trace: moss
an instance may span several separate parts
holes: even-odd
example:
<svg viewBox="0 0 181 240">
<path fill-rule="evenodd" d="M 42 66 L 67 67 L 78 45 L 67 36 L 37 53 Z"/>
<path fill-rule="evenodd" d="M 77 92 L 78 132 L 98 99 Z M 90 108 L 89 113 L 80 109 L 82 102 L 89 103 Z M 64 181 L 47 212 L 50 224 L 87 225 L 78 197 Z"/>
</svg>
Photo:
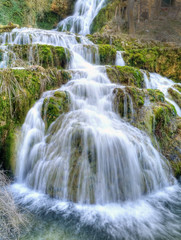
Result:
<svg viewBox="0 0 181 240">
<path fill-rule="evenodd" d="M 68 111 L 69 109 L 69 98 L 67 92 L 57 91 L 56 91 L 52 97 L 49 97 L 45 98 L 42 108 L 42 116 L 46 124 L 47 129 L 52 123 L 53 122 L 62 114 Z"/>
<path fill-rule="evenodd" d="M 0 63 L 3 59 L 3 52 L 0 48 Z"/>
<path fill-rule="evenodd" d="M 155 48 L 157 47 L 150 49 L 130 49 L 126 50 L 124 54 L 124 58 L 126 62 L 128 65 L 137 67 L 143 69 L 147 69 L 152 72 L 156 71 L 156 62 L 159 55 L 159 48 Z"/>
<path fill-rule="evenodd" d="M 173 105 L 163 104 L 159 106 L 155 108 L 154 107 L 155 121 L 156 129 L 154 130 L 160 132 L 161 127 L 165 127 L 171 120 L 171 117 L 176 116 L 176 111 Z"/>
<path fill-rule="evenodd" d="M 123 57 L 127 65 L 136 67 L 140 69 L 145 69 L 151 72 L 156 72 L 166 77 L 170 78 L 176 82 L 181 82 L 181 57 L 180 59 L 181 51 L 181 47 L 178 47 L 172 44 L 155 41 L 152 40 L 148 41 L 138 39 L 134 39 L 128 36 L 123 34 L 117 35 L 113 35 L 105 33 L 97 33 L 92 35 L 88 35 L 88 38 L 96 44 L 111 44 L 112 47 L 120 51 L 124 51 Z"/>
<path fill-rule="evenodd" d="M 180 108 L 181 108 L 181 93 L 178 93 L 180 92 L 173 90 L 175 89 L 169 88 L 168 91 L 171 96 L 172 96 L 173 100 L 177 103 Z"/>
<path fill-rule="evenodd" d="M 38 28 L 49 30 L 53 29 L 57 24 L 59 21 L 60 17 L 57 13 L 51 12 L 45 12 L 43 16 L 40 15 L 38 16 L 37 17 L 36 23 Z"/>
<path fill-rule="evenodd" d="M 175 84 L 173 87 L 179 91 L 181 94 L 181 85 Z"/>
<path fill-rule="evenodd" d="M 140 68 L 145 69 L 151 72 L 156 72 L 161 74 L 162 75 L 172 79 L 177 82 L 181 82 L 181 61 L 180 56 L 181 52 L 181 48 L 171 48 L 161 47 L 163 48 L 157 47 L 153 47 L 153 48 L 131 49 L 126 49 L 125 53 L 124 54 L 124 59 L 128 65 L 133 66 Z"/>
<path fill-rule="evenodd" d="M 98 14 L 93 21 L 92 25 L 91 26 L 91 33 L 97 32 L 99 31 L 109 23 L 109 21 L 113 19 L 115 15 L 115 10 L 119 5 L 119 8 L 121 4 L 121 6 L 125 6 L 125 3 L 120 3 L 120 1 L 119 0 L 116 0 L 112 1 L 107 1 L 108 3 L 105 7 L 100 10 Z"/>
<path fill-rule="evenodd" d="M 165 100 L 164 94 L 159 90 L 151 89 L 147 89 L 148 93 L 150 98 L 149 98 L 151 102 L 155 102 L 156 100 L 156 102 L 161 101 L 159 102 L 164 102 Z"/>
<path fill-rule="evenodd" d="M 144 101 L 145 95 L 144 91 L 139 89 L 139 88 L 127 86 L 127 87 L 123 89 L 119 88 L 114 90 L 114 105 L 117 110 L 121 116 L 121 117 L 125 117 L 129 119 L 128 120 L 134 117 L 132 112 L 133 110 L 132 108 L 136 109 L 136 111 L 138 111 L 140 110 L 138 109 L 144 105 Z M 125 103 L 126 100 L 126 105 Z M 125 115 L 126 113 L 126 117 Z"/>
<path fill-rule="evenodd" d="M 19 60 L 14 62 L 16 63 L 13 63 L 13 66 L 22 66 L 22 61 L 26 64 L 39 65 L 45 68 L 52 67 L 56 67 L 60 69 L 65 68 L 70 61 L 70 54 L 69 50 L 62 47 L 56 47 L 48 45 L 41 45 L 37 44 L 39 45 L 16 45 L 10 46 L 11 50 L 16 54 L 16 59 L 18 59 Z M 32 57 L 33 55 L 31 62 L 29 62 L 29 54 L 31 50 Z M 10 57 L 10 61 L 9 64 L 12 64 L 12 61 Z"/>
<path fill-rule="evenodd" d="M 99 46 L 98 44 L 100 59 L 101 64 L 104 64 L 111 65 L 115 64 L 116 56 L 116 49 L 111 46 L 112 45 L 104 44 L 100 44 Z"/>
<path fill-rule="evenodd" d="M 5 25 L 11 22 L 13 22 L 16 24 L 23 25 L 26 19 L 25 20 L 25 15 L 24 9 L 25 11 L 25 5 L 26 5 L 24 0 L 1 0 L 0 3 L 1 14 L 0 15 L 0 23 Z"/>
<path fill-rule="evenodd" d="M 11 31 L 15 28 L 18 28 L 20 26 L 17 24 L 10 23 L 7 25 L 0 25 L 0 33 L 6 32 L 10 32 Z"/>
<path fill-rule="evenodd" d="M 133 100 L 134 105 L 137 107 L 142 106 L 144 105 L 144 101 L 145 95 L 144 91 L 141 90 L 137 88 L 133 87 L 126 87 L 126 90 L 128 94 L 130 94 Z"/>
<path fill-rule="evenodd" d="M 143 74 L 136 68 L 131 67 L 127 66 L 122 67 L 120 66 L 107 66 L 106 69 L 109 79 L 114 83 L 118 83 L 123 85 L 136 86 L 142 88 L 144 85 L 144 81 Z"/>
<path fill-rule="evenodd" d="M 11 170 L 13 173 L 15 170 L 15 159 L 17 138 L 16 135 L 16 128 L 15 124 L 11 121 L 10 121 L 4 126 L 0 126 L 0 164 L 2 164 L 1 168 L 2 167 L 7 170 Z M 11 174 L 11 172 L 8 173 Z"/>
<path fill-rule="evenodd" d="M 4 169 L 14 169 L 14 156 L 16 134 L 16 129 L 23 123 L 25 118 L 28 111 L 34 103 L 40 96 L 43 91 L 53 89 L 61 86 L 61 84 L 66 83 L 71 75 L 66 71 L 58 71 L 55 69 L 50 69 L 46 70 L 38 67 L 36 68 L 31 68 L 22 70 L 14 69 L 4 70 L 0 71 L 0 84 L 1 88 L 0 101 L 0 164 L 3 164 Z"/>
<path fill-rule="evenodd" d="M 168 160 L 178 162 L 181 158 L 180 146 L 181 138 L 181 118 L 177 117 L 175 108 L 170 103 L 166 102 L 163 95 L 159 90 L 141 89 L 134 87 L 127 86 L 123 89 L 119 88 L 114 90 L 114 105 L 121 117 L 128 121 L 136 127 L 146 132 L 150 137 L 155 147 L 158 147 L 158 143 L 160 147 L 159 149 L 162 153 Z M 134 111 L 131 111 L 131 104 L 133 107 Z M 148 103 L 150 104 L 143 104 Z"/>
<path fill-rule="evenodd" d="M 171 166 L 173 170 L 175 177 L 178 178 L 181 176 L 181 161 L 175 161 L 177 162 L 174 161 L 169 162 L 171 163 Z"/>
</svg>

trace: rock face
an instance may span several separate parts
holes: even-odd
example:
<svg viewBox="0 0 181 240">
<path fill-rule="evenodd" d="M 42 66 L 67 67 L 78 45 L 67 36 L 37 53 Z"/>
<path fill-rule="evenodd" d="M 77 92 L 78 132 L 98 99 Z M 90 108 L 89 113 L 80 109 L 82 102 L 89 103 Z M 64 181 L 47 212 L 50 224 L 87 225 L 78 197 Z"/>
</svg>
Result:
<svg viewBox="0 0 181 240">
<path fill-rule="evenodd" d="M 2 164 L 5 169 L 14 169 L 14 159 L 16 154 L 15 152 L 16 136 L 18 133 L 18 129 L 24 121 L 27 113 L 30 108 L 45 90 L 48 90 L 60 87 L 61 85 L 66 83 L 70 78 L 70 74 L 65 71 L 59 71 L 54 68 L 46 70 L 44 68 L 37 66 L 33 66 L 28 69 L 18 70 L 19 69 L 4 70 L 0 70 L 0 83 L 1 87 L 0 100 L 0 164 Z M 55 98 L 60 105 L 63 98 Z"/>
<path fill-rule="evenodd" d="M 48 45 L 43 45 L 37 44 L 39 45 L 11 45 L 7 46 L 10 51 L 9 52 L 9 61 L 6 65 L 13 67 L 22 67 L 22 66 L 26 67 L 30 65 L 38 65 L 43 67 L 44 68 L 55 67 L 59 69 L 64 68 L 69 64 L 70 60 L 70 54 L 69 50 L 62 47 L 56 47 Z"/>
<path fill-rule="evenodd" d="M 151 137 L 152 141 L 156 147 L 159 142 L 160 149 L 163 155 L 170 161 L 174 171 L 176 177 L 180 177 L 180 165 L 181 153 L 180 149 L 181 137 L 181 119 L 176 114 L 175 108 L 165 100 L 163 93 L 158 90 L 147 89 L 142 89 L 132 86 L 133 87 L 128 86 L 123 89 L 115 89 L 114 92 L 115 97 L 114 99 L 115 109 L 119 112 L 120 116 L 138 128 L 146 132 Z"/>
<path fill-rule="evenodd" d="M 96 44 L 100 44 L 106 45 L 111 43 L 111 48 L 119 51 L 123 51 L 123 56 L 124 60 L 128 66 L 132 66 L 136 67 L 140 69 L 145 69 L 150 72 L 154 72 L 158 73 L 175 81 L 176 82 L 181 83 L 181 61 L 180 57 L 181 53 L 181 48 L 179 45 L 172 43 L 163 43 L 156 41 L 143 41 L 125 36 L 119 35 L 97 34 L 87 36 Z"/>
<path fill-rule="evenodd" d="M 10 23 L 7 25 L 0 25 L 0 33 L 7 32 L 11 31 L 12 30 L 15 28 L 19 28 L 19 25 L 17 24 Z"/>
<path fill-rule="evenodd" d="M 42 118 L 44 119 L 46 127 L 47 129 L 60 115 L 69 111 L 69 97 L 67 92 L 60 91 L 56 91 L 52 97 L 46 97 L 44 100 L 42 110 Z"/>
<path fill-rule="evenodd" d="M 133 67 L 125 66 L 124 67 L 118 66 L 107 66 L 106 68 L 108 76 L 111 81 L 111 82 L 116 83 L 123 85 L 130 86 L 135 86 L 141 88 L 144 86 L 144 80 L 143 75 L 139 69 Z"/>
</svg>

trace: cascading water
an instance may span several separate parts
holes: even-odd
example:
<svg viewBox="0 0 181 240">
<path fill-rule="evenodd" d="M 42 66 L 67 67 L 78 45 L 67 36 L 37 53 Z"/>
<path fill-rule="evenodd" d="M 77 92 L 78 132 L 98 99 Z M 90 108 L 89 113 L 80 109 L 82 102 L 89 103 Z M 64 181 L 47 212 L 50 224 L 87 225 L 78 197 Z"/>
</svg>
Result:
<svg viewBox="0 0 181 240">
<path fill-rule="evenodd" d="M 122 56 L 122 52 L 121 51 L 117 51 L 116 57 L 116 61 L 115 65 L 121 66 L 125 66 L 125 62 Z"/>
<path fill-rule="evenodd" d="M 169 184 L 167 173 L 167 166 L 153 147 L 149 139 L 145 136 L 137 129 L 119 119 L 118 115 L 113 112 L 111 101 L 112 92 L 115 86 L 111 84 L 104 71 L 104 67 L 100 67 L 94 66 L 87 62 L 77 53 L 73 53 L 71 69 L 76 70 L 80 68 L 86 73 L 86 77 L 75 78 L 60 89 L 70 94 L 71 110 L 66 114 L 55 122 L 46 133 L 41 115 L 42 98 L 29 113 L 23 127 L 23 136 L 22 145 L 19 154 L 18 178 L 20 182 L 25 181 L 29 185 L 35 189 L 48 193 L 50 188 L 54 197 L 58 197 L 64 200 L 70 200 L 82 203 L 91 203 L 102 204 L 136 199 L 142 195 L 156 190 Z M 43 153 L 39 156 L 39 152 Z M 79 150 L 77 153 L 77 146 Z"/>
<path fill-rule="evenodd" d="M 181 235 L 179 222 L 181 218 L 179 199 L 181 195 L 181 191 L 171 174 L 170 168 L 166 161 L 153 146 L 147 135 L 120 118 L 118 114 L 114 111 L 113 102 L 115 88 L 124 88 L 124 86 L 112 84 L 108 78 L 104 66 L 99 66 L 99 55 L 97 47 L 84 36 L 79 36 L 79 42 L 75 33 L 67 33 L 24 28 L 0 35 L 0 44 L 46 44 L 68 48 L 71 52 L 71 62 L 68 68 L 72 74 L 72 79 L 58 90 L 46 92 L 28 113 L 22 130 L 17 160 L 17 183 L 11 187 L 15 200 L 20 204 L 33 211 L 50 216 L 56 215 L 56 219 L 62 218 L 73 227 L 73 233 L 85 230 L 86 234 L 83 239 L 89 239 L 104 240 L 108 239 L 119 240 L 125 239 L 130 240 L 140 239 L 147 240 L 154 240 L 178 239 Z M 66 19 L 60 24 L 65 30 L 68 23 L 72 26 L 71 31 L 86 34 L 89 30 L 91 22 L 105 1 L 81 1 L 77 0 L 74 16 Z M 48 99 L 54 96 L 57 91 L 66 95 L 68 99 L 69 111 L 61 115 L 47 128 L 43 116 L 47 111 L 45 106 Z M 120 51 L 117 55 L 117 65 L 124 65 Z M 159 88 L 159 86 L 152 85 L 151 88 Z M 81 25 L 77 32 L 77 23 Z M 30 48 L 30 63 L 32 60 Z M 131 102 L 129 94 L 127 99 Z M 148 78 L 146 84 L 150 84 Z M 127 108 L 125 105 L 125 117 Z M 88 9 L 90 3 L 92 8 Z"/>
<path fill-rule="evenodd" d="M 178 115 L 181 117 L 181 109 L 175 101 L 171 99 L 169 93 L 168 94 L 168 89 L 171 88 L 176 91 L 179 91 L 174 87 L 175 83 L 173 81 L 167 78 L 155 73 L 150 73 L 150 78 L 149 80 L 147 76 L 144 72 L 145 84 L 146 82 L 146 87 L 152 89 L 157 89 L 164 93 L 166 100 L 174 106 L 176 110 Z M 180 92 L 177 93 L 181 94 Z M 181 84 L 177 84 L 180 85 L 181 85 Z"/>
<path fill-rule="evenodd" d="M 94 19 L 97 15 L 101 9 L 107 1 L 108 0 L 78 0 L 76 3 L 75 8 L 74 15 L 66 18 L 66 19 L 62 21 L 58 24 L 58 28 L 62 30 L 60 31 L 68 31 L 85 35 L 90 33 L 90 28 L 92 23 Z"/>
</svg>

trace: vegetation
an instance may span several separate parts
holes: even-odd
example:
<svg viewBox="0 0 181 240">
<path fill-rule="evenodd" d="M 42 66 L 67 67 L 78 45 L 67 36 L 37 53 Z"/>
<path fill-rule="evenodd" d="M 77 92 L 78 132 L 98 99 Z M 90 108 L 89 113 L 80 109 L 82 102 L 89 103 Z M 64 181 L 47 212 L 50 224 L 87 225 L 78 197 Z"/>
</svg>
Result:
<svg viewBox="0 0 181 240">
<path fill-rule="evenodd" d="M 69 97 L 67 92 L 60 91 L 56 91 L 52 97 L 49 97 L 45 98 L 42 109 L 42 117 L 44 120 L 46 124 L 47 129 L 51 124 L 53 122 L 62 114 L 68 112 L 69 108 Z"/>
<path fill-rule="evenodd" d="M 89 39 L 100 46 L 107 46 L 111 41 L 111 48 L 119 51 L 123 51 L 123 57 L 127 65 L 136 67 L 140 69 L 144 69 L 149 71 L 158 73 L 173 80 L 178 83 L 181 82 L 181 57 L 180 59 L 181 51 L 181 47 L 176 44 L 167 43 L 163 43 L 155 41 L 149 41 L 134 39 L 130 37 L 123 35 L 117 35 L 97 34 L 92 35 L 88 35 Z"/>
<path fill-rule="evenodd" d="M 100 44 L 99 46 L 98 44 L 100 59 L 101 64 L 109 64 L 111 65 L 115 63 L 116 57 L 116 49 L 111 46 L 112 45 L 104 44 Z"/>
<path fill-rule="evenodd" d="M 118 83 L 123 85 L 136 86 L 142 88 L 144 85 L 144 80 L 143 75 L 139 69 L 133 67 L 125 66 L 124 67 L 118 66 L 107 66 L 106 68 L 109 79 L 114 83 Z"/>
<path fill-rule="evenodd" d="M 58 24 L 59 21 L 68 15 L 73 11 L 74 4 L 75 0 L 24 0 L 26 1 L 20 0 L 2 0 L 0 3 L 1 14 L 0 17 L 0 24 L 5 25 L 6 25 L 10 22 L 12 22 L 21 26 L 27 26 L 38 27 L 46 29 L 51 29 Z"/>
<path fill-rule="evenodd" d="M 12 197 L 8 191 L 7 189 L 8 181 L 7 177 L 6 176 L 3 171 L 0 171 L 0 239 L 5 240 L 18 239 L 23 227 L 25 227 L 25 225 L 26 221 L 24 216 L 20 213 L 19 213 Z"/>
<path fill-rule="evenodd" d="M 128 86 L 123 89 L 114 89 L 114 102 L 115 108 L 119 113 L 123 117 L 127 119 L 130 123 L 142 130 L 146 131 L 151 138 L 153 143 L 157 147 L 158 142 L 163 155 L 173 163 L 175 163 L 175 166 L 179 165 L 181 157 L 180 153 L 181 129 L 181 118 L 176 116 L 176 111 L 174 106 L 165 101 L 163 93 L 158 90 L 148 89 L 142 89 L 132 86 L 132 87 Z M 176 168 L 177 170 L 176 176 L 178 177 L 178 168 Z M 145 102 L 149 102 L 149 104 L 144 104 Z M 155 136 L 157 141 L 155 143 Z M 125 101 L 128 103 L 125 105 Z"/>
<path fill-rule="evenodd" d="M 14 169 L 15 146 L 14 146 L 18 128 L 22 124 L 29 109 L 45 90 L 48 90 L 60 87 L 61 85 L 66 83 L 70 78 L 70 74 L 64 70 L 60 71 L 56 69 L 48 69 L 46 70 L 41 67 L 34 67 L 22 70 L 14 69 L 4 70 L 0 71 L 0 162 L 5 169 Z"/>
<path fill-rule="evenodd" d="M 17 45 L 9 46 L 10 50 L 14 53 L 12 56 L 10 53 L 9 57 L 9 61 L 8 66 L 18 67 L 22 66 L 27 67 L 29 64 L 34 65 L 38 65 L 44 67 L 44 68 L 55 67 L 59 69 L 66 68 L 66 67 L 70 61 L 70 54 L 69 50 L 62 47 L 56 47 L 48 45 L 41 45 L 37 44 L 39 45 Z M 32 55 L 32 59 L 30 62 L 29 60 L 30 50 Z M 15 53 L 16 59 L 15 61 L 14 57 Z"/>
</svg>

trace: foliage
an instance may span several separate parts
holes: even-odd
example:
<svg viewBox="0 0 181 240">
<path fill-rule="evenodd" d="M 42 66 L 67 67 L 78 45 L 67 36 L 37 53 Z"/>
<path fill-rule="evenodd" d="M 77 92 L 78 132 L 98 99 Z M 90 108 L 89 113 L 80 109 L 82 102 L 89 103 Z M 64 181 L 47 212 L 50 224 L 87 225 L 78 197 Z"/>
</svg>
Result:
<svg viewBox="0 0 181 240">
<path fill-rule="evenodd" d="M 27 69 L 22 70 L 14 69 L 9 69 L 0 71 L 0 164 L 3 164 L 4 169 L 13 169 L 15 143 L 16 135 L 16 129 L 22 124 L 27 113 L 30 108 L 34 103 L 40 96 L 42 92 L 59 87 L 64 84 L 69 80 L 71 76 L 68 72 L 63 70 L 59 71 L 56 69 L 50 68 L 46 70 L 41 67 L 34 66 L 34 67 Z"/>
<path fill-rule="evenodd" d="M 45 98 L 42 108 L 42 116 L 46 124 L 47 128 L 51 125 L 51 123 L 55 121 L 60 115 L 66 112 L 68 112 L 69 108 L 69 97 L 67 92 L 60 91 L 56 91 L 52 97 L 49 97 Z"/>
<path fill-rule="evenodd" d="M 24 216 L 18 212 L 13 199 L 11 195 L 7 190 L 7 188 L 8 180 L 3 171 L 0 171 L 0 239 L 5 240 L 10 240 L 19 239 L 20 232 L 22 227 L 26 227 L 24 226 L 28 223 L 27 222 Z"/>
<path fill-rule="evenodd" d="M 98 44 L 100 59 L 101 64 L 109 64 L 111 65 L 115 63 L 116 57 L 116 49 L 111 46 L 112 45 L 104 44 L 100 44 L 99 46 Z"/>
<path fill-rule="evenodd" d="M 140 71 L 139 69 L 133 67 L 125 66 L 124 67 L 118 66 L 107 66 L 106 69 L 109 79 L 114 83 L 118 83 L 123 85 L 136 86 L 142 88 L 144 84 L 144 80 L 143 75 Z"/>
</svg>

